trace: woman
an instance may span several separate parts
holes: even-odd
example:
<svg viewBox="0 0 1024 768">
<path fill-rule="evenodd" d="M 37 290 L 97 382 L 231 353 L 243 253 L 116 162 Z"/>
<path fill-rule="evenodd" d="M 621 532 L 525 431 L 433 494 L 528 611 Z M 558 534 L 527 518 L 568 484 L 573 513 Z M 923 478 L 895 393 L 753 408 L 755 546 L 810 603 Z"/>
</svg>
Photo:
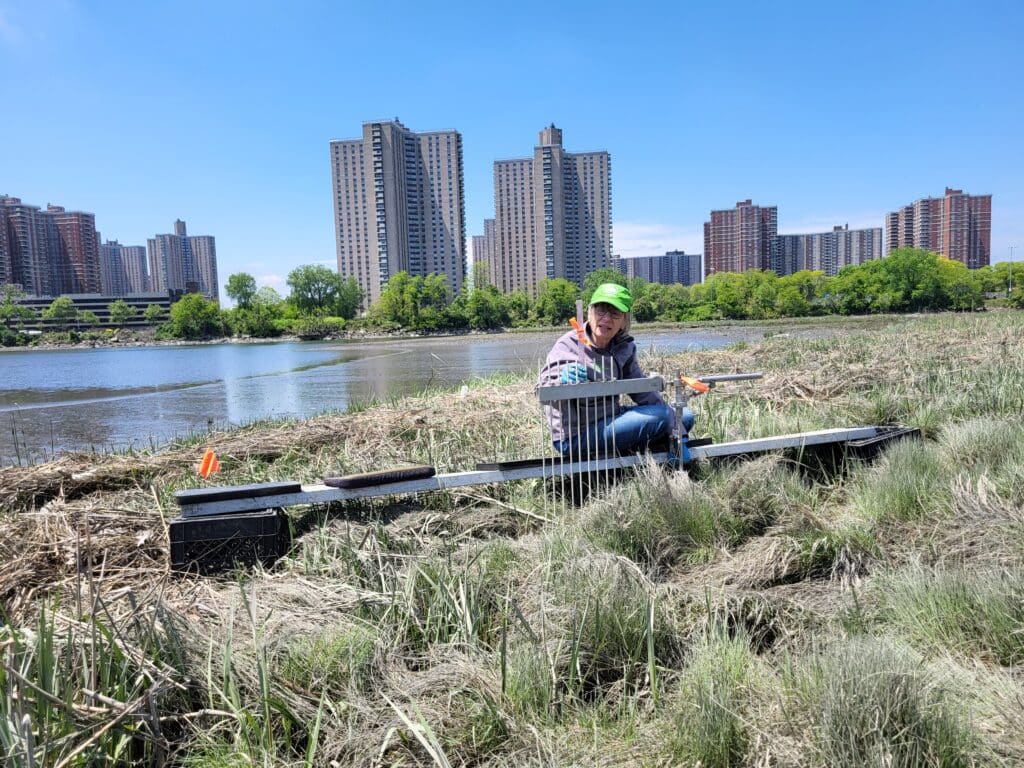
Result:
<svg viewBox="0 0 1024 768">
<path fill-rule="evenodd" d="M 664 442 L 671 436 L 675 414 L 656 392 L 631 395 L 637 406 L 623 407 L 615 396 L 582 400 L 566 400 L 544 408 L 555 450 L 568 458 L 644 450 L 653 442 Z M 632 299 L 627 287 L 612 283 L 599 285 L 591 296 L 585 325 L 582 329 L 570 331 L 558 339 L 549 353 L 539 378 L 539 386 L 644 377 L 636 358 L 636 345 L 629 333 Z"/>
</svg>

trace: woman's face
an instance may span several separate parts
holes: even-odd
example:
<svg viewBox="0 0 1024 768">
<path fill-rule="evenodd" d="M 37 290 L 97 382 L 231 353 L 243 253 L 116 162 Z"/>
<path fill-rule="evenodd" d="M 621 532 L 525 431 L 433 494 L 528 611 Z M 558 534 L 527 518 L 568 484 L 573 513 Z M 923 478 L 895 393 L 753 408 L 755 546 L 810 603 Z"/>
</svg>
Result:
<svg viewBox="0 0 1024 768">
<path fill-rule="evenodd" d="M 603 349 L 608 346 L 616 335 L 625 326 L 625 315 L 620 310 L 608 303 L 599 303 L 588 306 L 588 320 L 596 346 Z"/>
</svg>

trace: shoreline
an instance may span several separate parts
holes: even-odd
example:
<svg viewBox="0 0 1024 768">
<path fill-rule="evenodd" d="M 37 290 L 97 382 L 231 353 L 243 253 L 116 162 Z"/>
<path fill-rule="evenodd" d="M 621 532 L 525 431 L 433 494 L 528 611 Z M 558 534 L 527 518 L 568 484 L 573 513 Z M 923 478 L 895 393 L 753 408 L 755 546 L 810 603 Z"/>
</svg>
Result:
<svg viewBox="0 0 1024 768">
<path fill-rule="evenodd" d="M 488 330 L 451 330 L 440 332 L 408 331 L 378 331 L 358 330 L 329 334 L 320 339 L 304 339 L 294 333 L 273 337 L 250 337 L 228 336 L 206 339 L 155 339 L 153 332 L 141 333 L 132 331 L 132 338 L 121 340 L 115 337 L 110 339 L 84 339 L 75 343 L 53 343 L 43 340 L 39 343 L 22 346 L 0 346 L 0 353 L 30 351 L 55 351 L 152 347 L 209 346 L 221 344 L 257 344 L 321 342 L 357 342 L 449 338 L 468 336 L 493 336 L 513 334 L 559 333 L 564 331 L 564 326 L 545 326 L 514 327 Z M 959 313 L 890 313 L 865 315 L 831 315 L 753 320 L 720 320 L 673 322 L 666 321 L 636 322 L 633 327 L 639 330 L 703 330 L 714 332 L 737 328 L 763 327 L 769 331 L 775 328 L 842 325 L 887 324 L 900 319 L 908 319 L 928 314 L 963 314 Z"/>
</svg>

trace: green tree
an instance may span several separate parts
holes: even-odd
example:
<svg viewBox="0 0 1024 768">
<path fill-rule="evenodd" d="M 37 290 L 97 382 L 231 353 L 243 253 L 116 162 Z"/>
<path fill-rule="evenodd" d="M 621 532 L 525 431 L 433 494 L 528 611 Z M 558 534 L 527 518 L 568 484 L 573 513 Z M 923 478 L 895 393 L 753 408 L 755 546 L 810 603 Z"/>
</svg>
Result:
<svg viewBox="0 0 1024 768">
<path fill-rule="evenodd" d="M 335 314 L 340 317 L 346 320 L 354 318 L 358 313 L 363 300 L 364 294 L 358 283 L 354 277 L 350 277 L 342 282 L 341 281 L 335 306 Z"/>
<path fill-rule="evenodd" d="M 122 299 L 117 299 L 108 306 L 109 317 L 111 322 L 122 329 L 126 323 L 136 317 L 138 313 L 137 308 L 128 304 Z"/>
<path fill-rule="evenodd" d="M 578 296 L 578 290 L 575 284 L 564 279 L 558 278 L 542 280 L 539 286 L 535 309 L 537 318 L 540 322 L 552 325 L 560 325 L 576 315 L 576 307 L 575 303 Z"/>
<path fill-rule="evenodd" d="M 492 285 L 489 272 L 489 268 L 487 262 L 482 260 L 477 260 L 473 262 L 471 270 L 471 284 L 473 289 L 480 289 L 488 285 Z"/>
<path fill-rule="evenodd" d="M 100 324 L 99 318 L 95 313 L 90 310 L 83 310 L 78 313 L 77 322 L 78 325 L 83 325 L 87 327 L 94 327 Z"/>
<path fill-rule="evenodd" d="M 799 286 L 791 282 L 787 282 L 780 287 L 776 295 L 775 310 L 778 315 L 784 317 L 802 317 L 811 313 L 811 304 L 808 300 Z"/>
<path fill-rule="evenodd" d="M 939 279 L 945 299 L 945 307 L 957 311 L 973 311 L 979 309 L 983 305 L 982 290 L 983 282 L 981 276 L 975 271 L 970 270 L 966 265 L 959 261 L 940 257 L 937 261 Z"/>
<path fill-rule="evenodd" d="M 155 303 L 153 303 L 148 305 L 143 312 L 143 316 L 146 322 L 150 325 L 156 325 L 163 322 L 165 318 L 165 311 L 161 306 Z"/>
<path fill-rule="evenodd" d="M 256 281 L 254 277 L 246 273 L 234 273 L 228 278 L 225 288 L 227 295 L 235 302 L 237 306 L 248 310 L 257 291 Z"/>
<path fill-rule="evenodd" d="M 198 293 L 192 293 L 183 297 L 172 305 L 170 313 L 169 331 L 172 336 L 185 339 L 199 339 L 215 337 L 223 334 L 224 328 L 220 310 L 217 304 Z"/>
<path fill-rule="evenodd" d="M 324 314 L 333 310 L 340 294 L 342 281 L 336 272 L 322 265 L 303 265 L 291 271 L 286 281 L 291 290 L 291 299 L 302 312 Z"/>
<path fill-rule="evenodd" d="M 21 326 L 26 322 L 32 322 L 36 317 L 36 312 L 29 307 L 22 305 L 16 302 L 27 294 L 15 284 L 4 284 L 0 289 L 0 320 L 8 329 L 14 324 Z"/>
<path fill-rule="evenodd" d="M 71 299 L 66 296 L 62 296 L 55 299 L 42 313 L 43 320 L 60 330 L 65 330 L 71 327 L 78 319 L 78 310 Z"/>
<path fill-rule="evenodd" d="M 602 268 L 589 273 L 585 278 L 582 293 L 583 301 L 587 301 L 596 288 L 600 285 L 606 283 L 614 283 L 629 287 L 629 282 L 625 275 L 615 269 L 609 268 Z"/>
<path fill-rule="evenodd" d="M 752 318 L 763 319 L 774 316 L 776 309 L 776 303 L 778 292 L 778 278 L 774 272 L 753 270 L 743 275 L 748 288 L 747 316 Z"/>
<path fill-rule="evenodd" d="M 707 283 L 710 302 L 720 316 L 731 319 L 742 319 L 746 317 L 746 297 L 744 293 L 743 277 L 739 274 L 722 272 L 715 274 L 708 278 Z"/>
<path fill-rule="evenodd" d="M 665 286 L 658 283 L 649 283 L 641 278 L 636 278 L 630 282 L 629 288 L 633 301 L 631 313 L 636 320 L 642 322 L 648 322 L 656 319 L 661 308 Z"/>
<path fill-rule="evenodd" d="M 383 288 L 379 299 L 371 308 L 370 314 L 377 323 L 394 325 L 403 328 L 413 328 L 417 327 L 423 278 L 410 276 L 406 271 L 400 271 L 391 277 Z"/>
<path fill-rule="evenodd" d="M 478 330 L 499 328 L 508 325 L 510 321 L 509 313 L 504 298 L 498 289 L 492 285 L 485 285 L 481 288 L 476 288 L 470 291 L 466 303 L 466 318 L 470 327 Z"/>
<path fill-rule="evenodd" d="M 532 308 L 532 302 L 529 295 L 526 291 L 520 290 L 511 293 L 503 297 L 505 307 L 509 316 L 509 320 L 513 326 L 519 326 L 526 325 L 529 321 Z"/>
<path fill-rule="evenodd" d="M 285 304 L 277 291 L 267 285 L 258 289 L 246 308 L 239 306 L 225 312 L 225 319 L 232 332 L 236 335 L 264 338 L 277 337 L 281 332 L 281 321 Z"/>
</svg>

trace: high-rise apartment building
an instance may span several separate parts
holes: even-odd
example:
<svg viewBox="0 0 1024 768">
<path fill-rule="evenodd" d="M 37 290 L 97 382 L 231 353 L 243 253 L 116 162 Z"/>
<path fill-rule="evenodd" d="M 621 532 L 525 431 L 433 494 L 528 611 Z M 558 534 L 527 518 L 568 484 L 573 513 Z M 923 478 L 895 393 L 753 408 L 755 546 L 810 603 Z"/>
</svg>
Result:
<svg viewBox="0 0 1024 768">
<path fill-rule="evenodd" d="M 0 202 L 0 286 L 14 282 L 13 277 L 12 251 L 10 243 L 9 227 L 8 222 L 8 207 Z"/>
<path fill-rule="evenodd" d="M 414 276 L 445 275 L 454 294 L 462 289 L 466 267 L 462 146 L 461 135 L 455 130 L 416 133 L 397 120 L 363 123 L 362 138 L 332 141 L 330 145 L 338 272 L 345 278 L 354 277 L 364 292 L 364 302 L 376 302 L 389 278 L 402 270 Z"/>
<path fill-rule="evenodd" d="M 923 198 L 886 215 L 885 222 L 886 252 L 891 252 L 901 247 L 916 247 L 940 253 L 948 258 L 960 261 L 972 269 L 989 265 L 991 254 L 991 195 L 969 195 L 960 190 L 947 187 L 942 198 Z"/>
<path fill-rule="evenodd" d="M 219 301 L 219 289 L 215 239 L 213 236 L 203 235 L 195 235 L 188 238 L 200 291 L 209 298 Z"/>
<path fill-rule="evenodd" d="M 95 216 L 91 213 L 67 211 L 61 206 L 47 205 L 47 213 L 52 216 L 58 232 L 61 251 L 59 261 L 61 268 L 59 293 L 99 293 L 101 289 L 99 258 L 99 240 L 95 224 Z"/>
<path fill-rule="evenodd" d="M 615 258 L 615 268 L 630 279 L 640 278 L 648 282 L 669 285 L 674 284 L 691 285 L 703 281 L 702 254 L 688 254 L 683 251 L 670 251 L 662 256 Z"/>
<path fill-rule="evenodd" d="M 20 285 L 27 294 L 39 296 L 56 296 L 69 293 L 99 292 L 100 288 L 98 239 L 93 213 L 70 212 L 59 206 L 49 205 L 45 211 L 36 206 L 25 205 L 16 197 L 0 196 L 0 223 L 5 231 L 0 240 L 0 277 L 3 281 Z"/>
<path fill-rule="evenodd" d="M 777 206 L 761 207 L 754 204 L 748 199 L 737 203 L 735 209 L 713 210 L 710 215 L 710 221 L 704 223 L 704 272 L 706 277 L 719 272 L 742 272 L 752 269 L 769 269 L 773 267 L 772 249 L 777 235 Z"/>
<path fill-rule="evenodd" d="M 150 290 L 149 285 L 146 248 L 142 246 L 124 246 L 115 241 L 106 241 L 100 246 L 101 256 L 100 260 L 102 293 L 109 296 L 123 296 L 146 293 Z"/>
<path fill-rule="evenodd" d="M 494 262 L 490 269 L 492 283 L 505 293 L 521 289 L 534 292 L 539 282 L 547 278 L 564 278 L 582 286 L 585 275 L 597 269 L 610 267 L 612 262 L 611 193 L 611 167 L 609 152 L 568 153 L 562 146 L 562 132 L 552 124 L 541 131 L 533 157 L 495 161 L 494 170 L 496 246 Z"/>
<path fill-rule="evenodd" d="M 212 236 L 188 236 L 186 222 L 179 219 L 175 221 L 173 234 L 159 234 L 147 240 L 149 264 L 150 289 L 159 292 L 179 290 L 187 292 L 198 292 L 211 299 L 219 302 L 219 288 L 217 277 L 215 240 Z"/>
<path fill-rule="evenodd" d="M 831 232 L 804 234 L 781 234 L 777 238 L 772 267 L 779 275 L 789 275 L 802 270 L 821 271 L 832 277 L 845 266 L 862 264 L 868 260 L 882 258 L 882 228 L 849 229 L 846 225 L 834 227 Z"/>
<path fill-rule="evenodd" d="M 474 235 L 472 239 L 471 270 L 474 276 L 482 270 L 489 284 L 494 284 L 495 264 L 495 259 L 497 247 L 496 222 L 494 218 L 484 219 L 483 225 L 484 235 Z"/>
</svg>

